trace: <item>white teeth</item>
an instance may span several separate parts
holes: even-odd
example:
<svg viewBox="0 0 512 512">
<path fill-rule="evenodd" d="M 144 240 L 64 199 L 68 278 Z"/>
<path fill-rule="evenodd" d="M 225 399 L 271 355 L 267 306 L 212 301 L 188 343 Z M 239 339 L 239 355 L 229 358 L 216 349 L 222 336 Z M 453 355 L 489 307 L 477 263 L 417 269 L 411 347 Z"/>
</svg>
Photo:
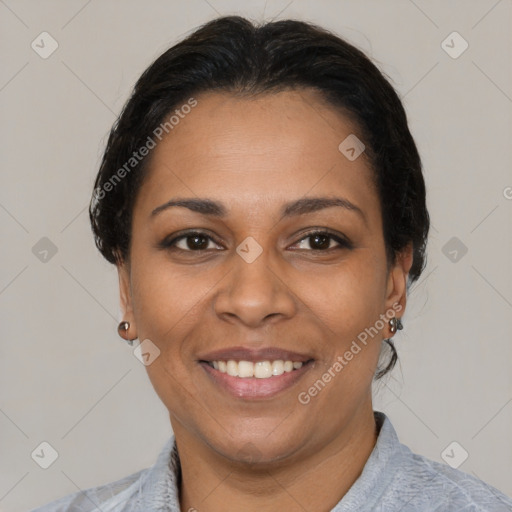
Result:
<svg viewBox="0 0 512 512">
<path fill-rule="evenodd" d="M 272 363 L 272 374 L 276 376 L 280 375 L 284 373 L 284 361 L 282 360 L 277 360 Z"/>
<path fill-rule="evenodd" d="M 254 365 L 252 362 L 246 361 L 240 361 L 238 364 L 238 376 L 244 378 L 249 377 L 253 377 L 254 375 Z"/>
<path fill-rule="evenodd" d="M 268 361 L 260 361 L 253 364 L 254 368 L 254 376 L 257 378 L 267 378 L 272 376 L 273 375 L 272 370 L 272 366 L 270 362 Z"/>
<path fill-rule="evenodd" d="M 238 376 L 238 366 L 239 366 L 237 362 L 232 360 L 228 360 L 230 361 L 227 361 L 226 373 L 231 376 Z"/>
<path fill-rule="evenodd" d="M 225 361 L 220 360 L 210 362 L 210 366 L 222 372 L 234 377 L 249 378 L 253 377 L 263 379 L 281 375 L 286 372 L 290 372 L 303 366 L 303 362 L 293 362 L 289 360 L 261 361 L 254 362 L 244 360 L 240 361 L 231 360 Z"/>
</svg>

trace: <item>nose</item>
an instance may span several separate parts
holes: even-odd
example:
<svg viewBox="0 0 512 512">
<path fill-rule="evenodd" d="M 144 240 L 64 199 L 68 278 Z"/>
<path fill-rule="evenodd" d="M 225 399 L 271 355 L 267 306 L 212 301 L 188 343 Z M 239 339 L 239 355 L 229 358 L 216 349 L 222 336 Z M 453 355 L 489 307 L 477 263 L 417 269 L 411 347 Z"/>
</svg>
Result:
<svg viewBox="0 0 512 512">
<path fill-rule="evenodd" d="M 238 253 L 233 254 L 232 271 L 228 273 L 214 299 L 214 309 L 219 318 L 233 322 L 238 321 L 248 327 L 255 328 L 266 325 L 270 321 L 276 321 L 280 318 L 290 318 L 296 313 L 296 298 L 293 292 L 293 283 L 288 282 L 284 273 L 277 262 L 272 263 L 268 250 L 263 250 L 259 257 L 250 263 L 242 258 Z"/>
</svg>

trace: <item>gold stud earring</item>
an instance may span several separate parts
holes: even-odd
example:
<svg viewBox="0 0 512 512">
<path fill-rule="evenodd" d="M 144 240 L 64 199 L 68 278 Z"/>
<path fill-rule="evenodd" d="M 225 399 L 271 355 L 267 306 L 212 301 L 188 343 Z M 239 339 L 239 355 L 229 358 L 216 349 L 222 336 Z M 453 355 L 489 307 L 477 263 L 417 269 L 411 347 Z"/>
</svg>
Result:
<svg viewBox="0 0 512 512">
<path fill-rule="evenodd" d="M 126 321 L 123 321 L 119 323 L 118 328 L 118 332 L 119 336 L 125 340 L 128 344 L 133 345 L 133 339 L 128 339 L 124 336 L 127 336 L 128 331 L 130 327 L 130 323 Z"/>
</svg>

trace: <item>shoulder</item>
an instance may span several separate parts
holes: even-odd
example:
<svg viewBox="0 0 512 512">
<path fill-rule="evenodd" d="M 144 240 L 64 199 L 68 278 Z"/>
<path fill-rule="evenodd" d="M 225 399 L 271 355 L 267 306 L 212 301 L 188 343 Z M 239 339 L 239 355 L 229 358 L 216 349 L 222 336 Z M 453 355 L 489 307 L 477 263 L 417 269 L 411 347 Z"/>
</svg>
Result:
<svg viewBox="0 0 512 512">
<path fill-rule="evenodd" d="M 117 481 L 79 491 L 64 497 L 33 510 L 30 512 L 96 512 L 100 510 L 104 512 L 144 512 L 156 509 L 161 502 L 164 495 L 170 505 L 169 510 L 179 511 L 177 478 L 180 471 L 179 455 L 174 435 L 171 435 L 158 456 L 154 465 L 136 472 Z"/>
<path fill-rule="evenodd" d="M 127 503 L 135 496 L 139 488 L 139 484 L 148 469 L 143 469 L 119 480 L 73 493 L 34 509 L 30 512 L 65 512 L 70 511 L 91 512 L 99 510 L 115 512 L 128 510 L 126 507 Z M 108 509 L 101 508 L 101 506 L 108 502 Z"/>
<path fill-rule="evenodd" d="M 378 440 L 358 482 L 354 484 L 352 493 L 347 493 L 346 506 L 356 504 L 359 510 L 378 512 L 406 511 L 413 512 L 512 512 L 512 499 L 485 482 L 463 471 L 413 452 L 399 441 L 397 434 L 389 418 L 382 412 L 374 411 L 376 421 L 379 428 Z M 353 510 L 341 507 L 338 511 Z"/>
<path fill-rule="evenodd" d="M 414 453 L 404 445 L 400 444 L 396 459 L 397 469 L 390 487 L 390 496 L 400 496 L 406 511 L 443 511 L 486 512 L 490 511 L 501 512 L 510 512 L 512 508 L 512 500 L 497 489 L 477 478 L 458 469 L 453 468 L 445 464 L 431 460 L 424 456 Z"/>
</svg>

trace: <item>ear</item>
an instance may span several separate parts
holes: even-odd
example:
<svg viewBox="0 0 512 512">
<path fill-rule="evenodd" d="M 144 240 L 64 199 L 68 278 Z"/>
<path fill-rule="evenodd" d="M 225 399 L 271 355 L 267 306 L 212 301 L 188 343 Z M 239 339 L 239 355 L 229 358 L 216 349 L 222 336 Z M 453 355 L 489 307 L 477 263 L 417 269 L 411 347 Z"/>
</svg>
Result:
<svg viewBox="0 0 512 512">
<path fill-rule="evenodd" d="M 386 299 L 385 303 L 387 312 L 392 309 L 396 312 L 395 316 L 400 319 L 405 311 L 407 296 L 407 285 L 408 275 L 413 262 L 413 247 L 412 242 L 396 255 L 396 260 L 390 269 L 387 284 Z"/>
<path fill-rule="evenodd" d="M 122 315 L 122 320 L 130 322 L 130 335 L 135 334 L 136 338 L 136 330 L 135 319 L 133 313 L 133 308 L 131 290 L 130 270 L 128 264 L 124 262 L 117 264 L 119 283 L 120 304 Z"/>
</svg>

